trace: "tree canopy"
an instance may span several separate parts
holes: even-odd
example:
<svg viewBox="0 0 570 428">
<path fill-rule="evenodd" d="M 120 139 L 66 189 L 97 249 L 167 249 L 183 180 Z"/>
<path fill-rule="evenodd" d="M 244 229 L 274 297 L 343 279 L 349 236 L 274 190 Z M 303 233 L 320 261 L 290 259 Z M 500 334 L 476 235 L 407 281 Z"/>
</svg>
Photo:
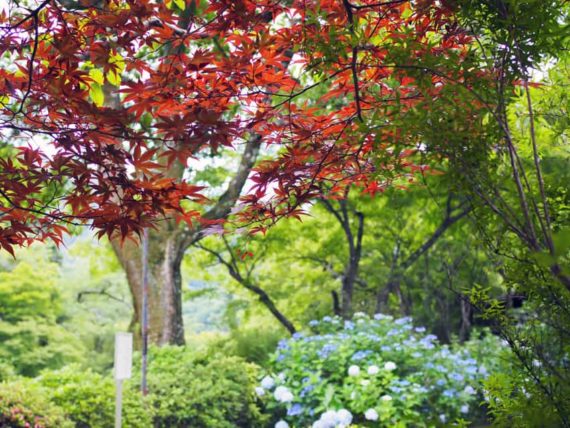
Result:
<svg viewBox="0 0 570 428">
<path fill-rule="evenodd" d="M 304 203 L 325 193 L 341 198 L 348 184 L 356 183 L 372 195 L 389 185 L 408 181 L 414 172 L 430 169 L 415 156 L 420 142 L 414 135 L 406 139 L 399 126 L 411 107 L 421 110 L 454 95 L 456 85 L 485 84 L 492 76 L 469 60 L 474 39 L 458 25 L 453 2 L 366 1 L 357 3 L 333 1 L 197 1 L 57 2 L 48 0 L 27 8 L 14 6 L 2 13 L 2 135 L 15 142 L 1 159 L 2 230 L 0 244 L 4 249 L 36 239 L 60 241 L 67 225 L 88 223 L 102 234 L 137 232 L 166 215 L 187 222 L 200 221 L 199 210 L 189 208 L 185 201 L 205 202 L 200 186 L 173 171 L 199 155 L 215 153 L 222 147 L 243 145 L 246 140 L 258 139 L 277 154 L 258 165 L 252 178 L 254 185 L 243 199 L 242 222 L 269 222 L 286 215 L 300 215 Z M 485 102 L 474 100 L 462 104 L 469 110 L 485 108 Z"/>
</svg>

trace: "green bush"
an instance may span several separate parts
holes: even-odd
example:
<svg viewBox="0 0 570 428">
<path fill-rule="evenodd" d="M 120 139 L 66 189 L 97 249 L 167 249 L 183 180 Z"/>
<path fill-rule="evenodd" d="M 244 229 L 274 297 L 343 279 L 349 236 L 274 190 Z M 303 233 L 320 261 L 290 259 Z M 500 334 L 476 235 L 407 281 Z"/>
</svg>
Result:
<svg viewBox="0 0 570 428">
<path fill-rule="evenodd" d="M 239 358 L 205 353 L 198 355 L 184 347 L 151 348 L 149 356 L 148 377 L 149 394 L 144 398 L 139 392 L 140 378 L 140 368 L 135 367 L 133 381 L 125 382 L 123 392 L 123 426 L 141 428 L 151 427 L 206 428 L 262 427 L 266 420 L 258 407 L 259 401 L 255 392 L 258 375 L 258 367 Z M 39 377 L 0 385 L 0 427 L 20 427 L 31 426 L 45 428 L 107 428 L 113 426 L 115 406 L 115 385 L 111 375 L 103 376 L 89 370 L 83 370 L 77 365 L 54 371 L 44 371 Z"/>
<path fill-rule="evenodd" d="M 269 362 L 269 358 L 278 342 L 283 336 L 283 332 L 279 330 L 266 327 L 256 328 L 250 327 L 248 328 L 242 328 L 233 330 L 228 339 L 224 344 L 224 349 L 228 354 L 238 356 L 248 361 L 259 365 L 264 366 Z"/>
<path fill-rule="evenodd" d="M 190 427 L 194 428 L 209 427 L 223 428 L 263 426 L 263 417 L 258 407 L 255 392 L 257 373 L 256 367 L 237 357 L 197 355 L 184 347 L 150 348 L 148 384 L 150 393 L 149 397 L 154 408 L 155 427 Z"/>
<path fill-rule="evenodd" d="M 45 391 L 36 384 L 26 380 L 15 381 L 0 383 L 0 427 L 7 427 L 11 428 L 20 427 L 49 428 L 71 428 L 75 425 L 66 418 L 63 410 L 50 402 L 45 395 Z"/>
<path fill-rule="evenodd" d="M 76 366 L 69 366 L 61 370 L 45 372 L 36 380 L 43 388 L 50 401 L 62 408 L 68 418 L 74 422 L 76 428 L 107 428 L 113 426 L 115 407 L 115 385 L 111 376 L 102 376 L 89 370 L 83 370 Z M 123 426 L 128 427 L 134 427 L 139 428 L 152 426 L 152 412 L 145 403 L 142 397 L 135 387 L 126 382 L 124 389 L 123 398 Z"/>
</svg>

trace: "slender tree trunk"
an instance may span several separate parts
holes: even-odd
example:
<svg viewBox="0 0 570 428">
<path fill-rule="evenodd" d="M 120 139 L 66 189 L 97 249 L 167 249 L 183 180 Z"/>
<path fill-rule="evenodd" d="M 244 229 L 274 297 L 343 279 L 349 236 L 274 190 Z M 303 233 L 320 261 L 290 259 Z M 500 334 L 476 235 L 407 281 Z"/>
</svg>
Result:
<svg viewBox="0 0 570 428">
<path fill-rule="evenodd" d="M 148 298 L 149 330 L 149 342 L 160 345 L 169 344 L 184 345 L 184 332 L 182 314 L 182 303 L 181 294 L 182 290 L 181 267 L 181 262 L 184 251 L 180 237 L 180 231 L 173 222 L 165 222 L 157 226 L 157 230 L 149 230 L 149 294 Z M 114 239 L 111 244 L 126 274 L 133 301 L 133 317 L 131 323 L 131 329 L 138 341 L 141 333 L 142 309 L 142 270 L 141 247 L 132 241 L 121 243 L 119 239 Z"/>
<path fill-rule="evenodd" d="M 460 329 L 459 334 L 459 339 L 460 343 L 462 343 L 469 339 L 470 334 L 472 325 L 473 313 L 473 308 L 467 296 L 460 295 L 461 321 Z"/>
<path fill-rule="evenodd" d="M 359 262 L 359 258 L 352 256 L 351 255 L 350 260 L 345 273 L 342 280 L 341 316 L 346 319 L 350 318 L 352 311 L 352 301 L 354 289 L 354 285 L 357 278 Z"/>
<path fill-rule="evenodd" d="M 391 276 L 385 286 L 377 293 L 376 308 L 376 313 L 384 313 L 388 312 L 389 295 L 396 293 L 400 299 L 400 305 L 402 305 L 401 298 L 400 286 L 401 276 L 398 274 L 394 274 L 396 275 Z"/>
</svg>

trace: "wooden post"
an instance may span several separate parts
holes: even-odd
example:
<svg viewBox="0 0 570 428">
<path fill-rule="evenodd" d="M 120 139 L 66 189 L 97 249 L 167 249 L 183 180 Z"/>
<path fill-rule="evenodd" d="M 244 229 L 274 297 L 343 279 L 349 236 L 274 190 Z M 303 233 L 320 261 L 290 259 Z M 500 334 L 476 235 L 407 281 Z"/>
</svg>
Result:
<svg viewBox="0 0 570 428">
<path fill-rule="evenodd" d="M 148 352 L 148 333 L 149 329 L 148 322 L 148 279 L 149 275 L 148 270 L 148 229 L 144 227 L 142 238 L 142 316 L 142 324 L 141 328 L 142 342 L 141 382 L 141 391 L 143 395 L 147 395 L 148 391 L 147 384 L 147 374 Z"/>
<path fill-rule="evenodd" d="M 132 369 L 132 348 L 133 338 L 131 333 L 118 332 L 115 336 L 114 376 L 116 384 L 116 396 L 115 419 L 115 428 L 121 428 L 122 422 L 122 390 L 123 380 L 130 378 Z"/>
</svg>

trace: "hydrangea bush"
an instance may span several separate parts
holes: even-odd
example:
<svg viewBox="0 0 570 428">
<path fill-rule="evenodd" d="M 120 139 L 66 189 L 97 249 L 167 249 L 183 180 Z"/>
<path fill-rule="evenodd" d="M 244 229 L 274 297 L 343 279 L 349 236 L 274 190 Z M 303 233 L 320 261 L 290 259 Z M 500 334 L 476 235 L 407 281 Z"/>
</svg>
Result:
<svg viewBox="0 0 570 428">
<path fill-rule="evenodd" d="M 446 426 L 457 420 L 468 420 L 477 414 L 478 403 L 482 401 L 480 384 L 495 363 L 489 357 L 495 352 L 488 352 L 484 363 L 474 357 L 476 346 L 454 347 L 439 344 L 436 337 L 430 334 L 422 327 L 414 327 L 410 317 L 395 319 L 391 316 L 378 314 L 371 318 L 363 314 L 356 314 L 353 321 L 344 321 L 339 318 L 327 317 L 309 322 L 313 334 L 298 333 L 288 340 L 281 341 L 272 360 L 273 373 L 267 374 L 255 390 L 276 417 L 275 428 L 300 427 L 325 428 L 356 426 L 368 427 L 381 426 L 402 427 L 411 425 L 419 427 Z M 484 345 L 490 350 L 500 345 L 490 336 Z"/>
</svg>

